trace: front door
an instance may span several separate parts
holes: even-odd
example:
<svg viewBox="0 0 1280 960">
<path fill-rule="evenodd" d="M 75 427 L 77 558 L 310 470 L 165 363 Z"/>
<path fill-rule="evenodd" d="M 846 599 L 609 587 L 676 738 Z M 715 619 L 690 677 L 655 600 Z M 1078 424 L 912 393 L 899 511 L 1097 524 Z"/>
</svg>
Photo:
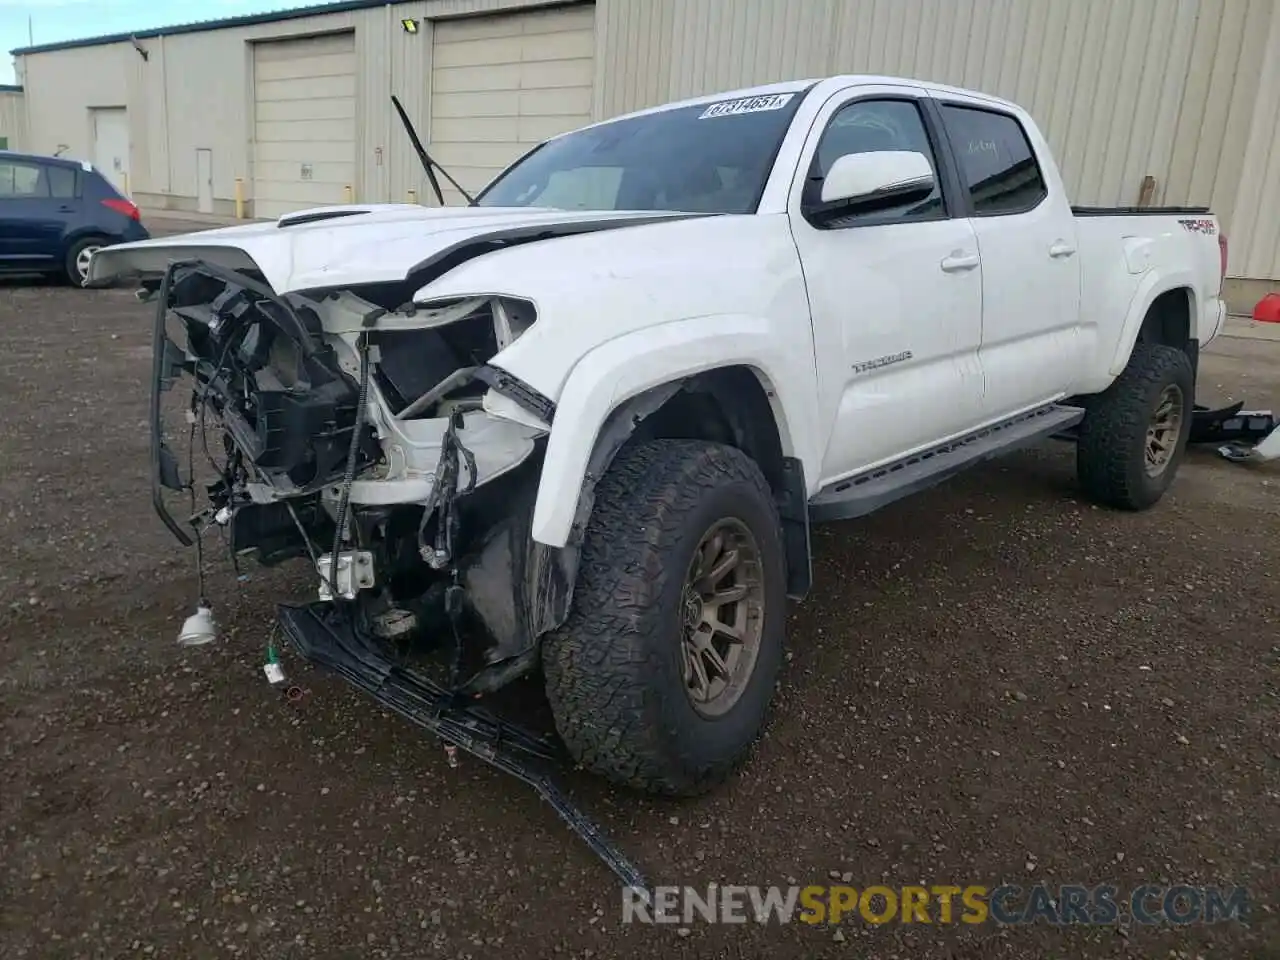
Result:
<svg viewBox="0 0 1280 960">
<path fill-rule="evenodd" d="M 978 356 L 981 339 L 982 273 L 974 231 L 967 217 L 954 214 L 954 203 L 938 162 L 938 133 L 916 87 L 864 87 L 834 96 L 819 115 L 800 164 L 808 183 L 791 193 L 791 219 L 809 293 L 818 370 L 821 416 L 830 436 L 820 475 L 824 485 L 965 432 L 981 419 L 982 379 Z M 937 184 L 928 199 L 872 214 L 856 215 L 819 227 L 804 218 L 805 194 L 813 195 L 833 162 L 844 154 L 880 151 L 915 151 L 929 158 Z"/>
</svg>

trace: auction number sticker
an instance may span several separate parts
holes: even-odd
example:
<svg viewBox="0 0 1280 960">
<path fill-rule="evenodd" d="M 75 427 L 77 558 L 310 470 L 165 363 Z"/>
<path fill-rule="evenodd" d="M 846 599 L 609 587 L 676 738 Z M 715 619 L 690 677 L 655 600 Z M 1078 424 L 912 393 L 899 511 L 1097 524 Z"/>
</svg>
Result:
<svg viewBox="0 0 1280 960">
<path fill-rule="evenodd" d="M 701 113 L 698 119 L 705 119 L 782 109 L 794 97 L 793 92 L 769 95 L 757 96 L 727 101 L 723 101 L 711 104 Z"/>
</svg>

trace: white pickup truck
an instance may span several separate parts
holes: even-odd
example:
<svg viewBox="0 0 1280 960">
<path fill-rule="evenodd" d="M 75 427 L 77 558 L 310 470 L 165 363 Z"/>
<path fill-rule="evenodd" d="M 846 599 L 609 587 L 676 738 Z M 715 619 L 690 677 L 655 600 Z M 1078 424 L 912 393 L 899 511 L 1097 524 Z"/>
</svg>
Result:
<svg viewBox="0 0 1280 960">
<path fill-rule="evenodd" d="M 156 508 L 183 542 L 221 524 L 235 550 L 269 563 L 308 556 L 320 578 L 320 601 L 280 608 L 281 624 L 298 649 L 455 742 L 474 749 L 478 708 L 440 716 L 541 668 L 556 727 L 572 758 L 619 783 L 668 794 L 695 793 L 728 774 L 758 736 L 782 661 L 786 602 L 810 587 L 809 524 L 860 516 L 989 457 L 1052 435 L 1076 441 L 1081 495 L 1120 509 L 1150 508 L 1174 480 L 1190 427 L 1199 349 L 1221 330 L 1224 242 L 1213 215 L 1193 209 L 1072 209 L 1046 141 L 1026 111 L 989 95 L 909 80 L 856 76 L 777 84 L 657 107 L 552 138 L 507 168 L 466 208 L 360 205 L 313 210 L 262 223 L 105 248 L 92 258 L 90 282 L 140 279 L 146 299 L 157 299 L 153 447 Z M 164 491 L 189 489 L 164 431 L 165 391 L 185 372 L 193 377 L 191 431 L 222 430 L 207 507 L 189 522 L 174 517 Z"/>
</svg>

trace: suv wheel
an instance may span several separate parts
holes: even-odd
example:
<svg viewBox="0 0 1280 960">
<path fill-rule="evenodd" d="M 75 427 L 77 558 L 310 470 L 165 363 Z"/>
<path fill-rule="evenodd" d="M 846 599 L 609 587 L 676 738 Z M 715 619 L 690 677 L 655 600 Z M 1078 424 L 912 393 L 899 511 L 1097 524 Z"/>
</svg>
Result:
<svg viewBox="0 0 1280 960">
<path fill-rule="evenodd" d="M 1184 352 L 1171 346 L 1137 343 L 1126 369 L 1108 389 L 1090 401 L 1080 431 L 1077 453 L 1078 475 L 1085 494 L 1101 504 L 1122 509 L 1142 510 L 1156 503 L 1172 483 L 1185 452 L 1191 426 L 1194 397 L 1194 375 L 1189 358 Z"/>
<path fill-rule="evenodd" d="M 701 792 L 728 775 L 747 754 L 763 726 L 781 662 L 786 611 L 785 566 L 780 527 L 773 496 L 757 465 L 741 451 L 725 445 L 693 440 L 658 440 L 623 449 L 599 484 L 584 543 L 571 613 L 563 627 L 544 639 L 543 656 L 548 695 L 561 737 L 580 764 L 618 783 L 655 793 L 684 795 Z"/>
</svg>

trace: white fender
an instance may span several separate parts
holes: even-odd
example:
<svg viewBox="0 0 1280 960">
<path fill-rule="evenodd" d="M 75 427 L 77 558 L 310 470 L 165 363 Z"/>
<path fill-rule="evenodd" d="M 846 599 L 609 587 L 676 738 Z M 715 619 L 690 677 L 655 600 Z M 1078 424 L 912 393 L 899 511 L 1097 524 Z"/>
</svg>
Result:
<svg viewBox="0 0 1280 960">
<path fill-rule="evenodd" d="M 1109 370 L 1111 376 L 1119 376 L 1127 365 L 1138 337 L 1141 327 L 1152 304 L 1161 295 L 1177 288 L 1186 288 L 1192 291 L 1190 310 L 1191 336 L 1197 337 L 1200 323 L 1199 308 L 1195 293 L 1195 276 L 1188 270 L 1162 273 L 1152 272 L 1143 277 L 1130 303 Z"/>
<path fill-rule="evenodd" d="M 776 330 L 766 318 L 738 315 L 719 315 L 673 321 L 618 337 L 591 350 L 574 365 L 559 399 L 545 455 L 532 522 L 532 539 L 549 546 L 564 547 L 570 536 L 588 463 L 601 429 L 610 413 L 625 401 L 655 387 L 713 369 L 736 365 L 751 367 L 761 379 L 774 410 L 784 455 L 801 457 L 808 477 L 817 477 L 820 448 L 817 409 L 792 409 L 817 391 L 774 391 L 773 384 L 812 382 L 815 375 L 813 353 L 779 342 Z"/>
</svg>

